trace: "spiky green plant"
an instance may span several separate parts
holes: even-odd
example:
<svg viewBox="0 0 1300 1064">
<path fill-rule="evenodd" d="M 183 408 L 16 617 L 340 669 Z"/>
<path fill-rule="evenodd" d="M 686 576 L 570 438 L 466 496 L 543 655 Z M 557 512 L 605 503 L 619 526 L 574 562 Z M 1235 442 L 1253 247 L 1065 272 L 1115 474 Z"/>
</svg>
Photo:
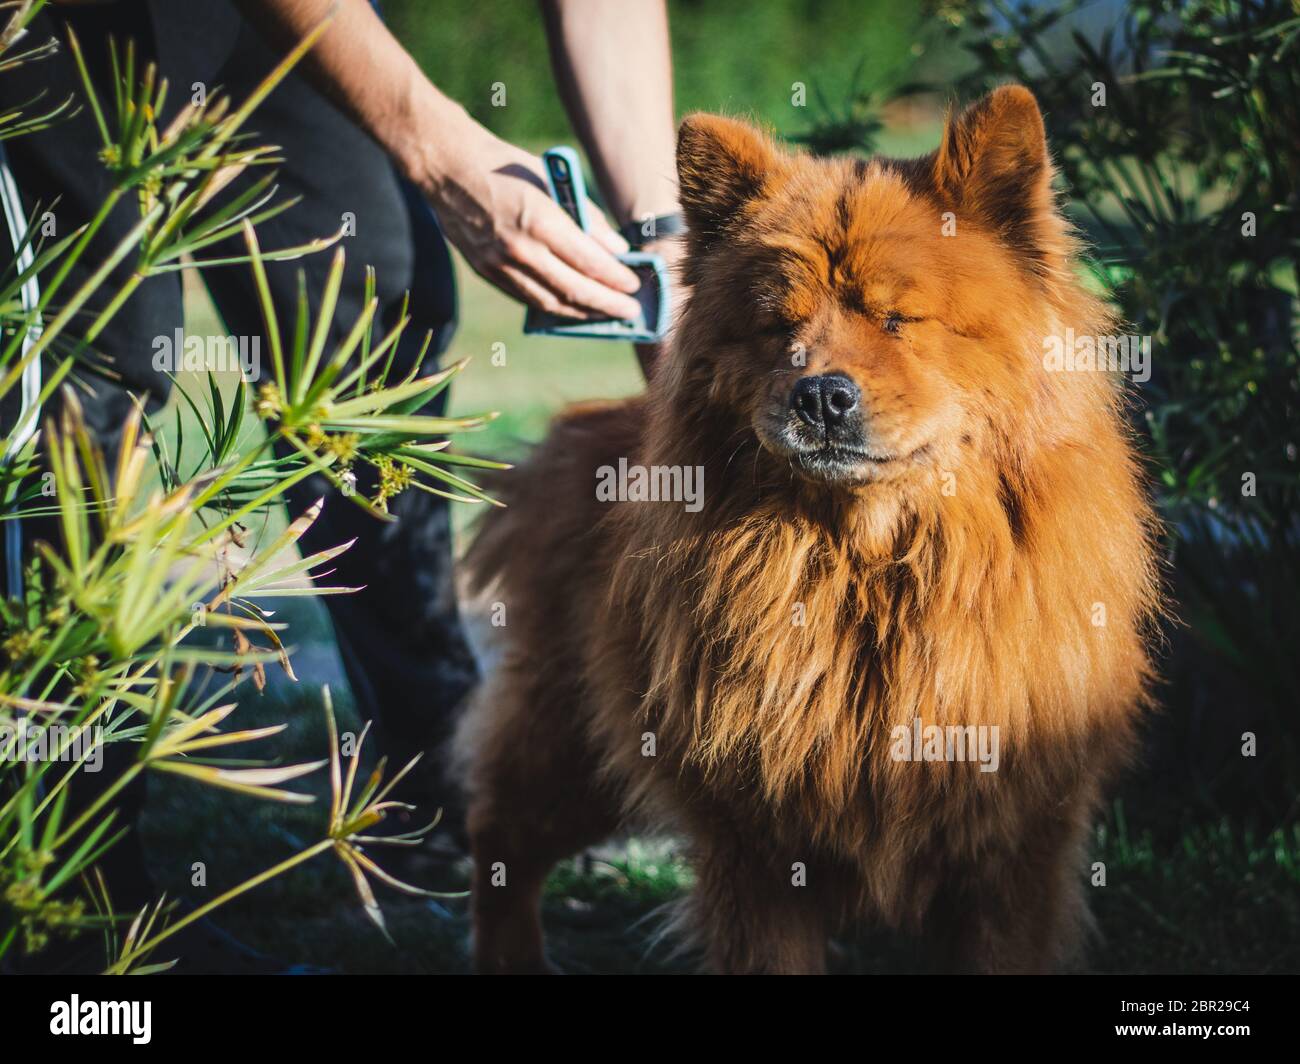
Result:
<svg viewBox="0 0 1300 1064">
<path fill-rule="evenodd" d="M 384 929 L 369 877 L 415 892 L 383 872 L 366 850 L 382 841 L 410 845 L 415 835 L 379 839 L 366 833 L 395 806 L 381 768 L 357 791 L 358 750 L 344 768 L 327 695 L 331 748 L 319 762 L 256 766 L 230 757 L 242 745 L 284 728 L 230 729 L 236 684 L 277 661 L 292 676 L 288 652 L 264 600 L 289 595 L 347 593 L 349 588 L 302 585 L 347 545 L 298 558 L 291 552 L 324 505 L 360 505 L 384 521 L 391 496 L 407 487 L 474 502 L 491 501 L 455 468 L 497 465 L 449 453 L 447 436 L 481 426 L 487 417 L 449 418 L 417 414 L 461 367 L 420 375 L 419 365 L 400 380 L 390 380 L 394 349 L 410 318 L 376 338 L 373 276 L 364 308 L 339 345 L 325 351 L 342 278 L 343 252 L 337 250 L 315 317 L 309 316 L 305 291 L 287 341 L 272 306 L 263 263 L 313 253 L 334 242 L 329 236 L 301 247 L 262 251 L 254 227 L 289 204 L 275 201 L 273 172 L 223 203 L 214 198 L 239 172 L 274 162 L 271 150 L 251 143 L 242 129 L 255 108 L 324 30 L 312 32 L 237 108 L 223 97 L 187 107 L 164 129 L 157 124 L 168 90 L 151 65 L 138 71 L 133 47 L 111 51 L 114 93 L 108 107 L 97 96 L 75 37 L 71 48 L 101 140 L 100 160 L 113 176 L 113 188 L 92 221 L 46 247 L 30 220 L 21 244 L 32 256 L 0 280 L 0 398 L 20 387 L 25 368 L 43 358 L 47 371 L 39 399 L 46 406 L 125 300 L 145 279 L 192 264 L 202 270 L 204 248 L 241 233 L 248 253 L 233 260 L 251 269 L 264 316 L 274 374 L 255 395 L 243 380 L 229 401 L 213 379 L 204 397 L 179 389 L 200 427 L 199 456 L 184 459 L 180 416 L 171 445 L 138 404 L 110 461 L 87 430 L 75 395 L 64 388 L 57 415 L 27 440 L 27 425 L 5 426 L 4 515 L 42 513 L 57 517 L 59 543 L 40 543 L 26 565 L 23 594 L 0 601 L 0 967 L 45 950 L 55 938 L 102 932 L 108 972 L 153 972 L 173 963 L 155 953 L 178 929 L 289 868 L 331 851 L 350 869 L 367 914 Z M 96 865 L 127 830 L 115 813 L 116 798 L 141 774 L 163 772 L 269 801 L 310 802 L 286 784 L 328 766 L 335 793 L 321 840 L 178 920 L 163 899 L 137 913 L 118 914 Z M 340 498 L 317 502 L 268 543 L 247 543 L 250 518 L 279 503 L 292 486 L 319 471 L 340 488 Z M 115 206 L 136 201 L 139 221 L 75 291 L 66 282 Z M 108 744 L 129 744 L 125 767 L 94 780 L 93 799 L 72 812 L 68 792 Z M 68 111 L 64 101 L 36 118 L 0 114 L 0 137 L 41 128 Z M 368 500 L 350 489 L 358 461 L 380 470 L 379 493 Z M 0 41 L 10 46 L 41 5 L 20 4 Z M 0 57 L 0 75 L 17 62 L 38 61 L 49 50 L 40 43 L 20 55 Z M 54 476 L 54 503 L 31 480 L 45 469 Z M 114 291 L 106 291 L 115 266 L 130 260 L 134 267 Z M 32 277 L 40 280 L 40 302 L 27 305 L 21 289 Z M 200 628 L 228 634 L 230 644 L 195 638 Z M 293 451 L 278 457 L 273 447 L 282 439 Z"/>
</svg>

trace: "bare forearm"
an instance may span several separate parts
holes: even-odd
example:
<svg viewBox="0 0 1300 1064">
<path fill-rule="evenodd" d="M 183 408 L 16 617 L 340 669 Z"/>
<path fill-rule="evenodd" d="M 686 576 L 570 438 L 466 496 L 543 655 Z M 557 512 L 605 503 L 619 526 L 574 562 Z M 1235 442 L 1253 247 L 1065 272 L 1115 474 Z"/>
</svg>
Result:
<svg viewBox="0 0 1300 1064">
<path fill-rule="evenodd" d="M 437 212 L 445 234 L 475 270 L 506 293 L 538 308 L 571 317 L 627 317 L 637 312 L 637 303 L 628 296 L 638 288 L 637 276 L 613 256 L 627 246 L 600 215 L 589 233 L 580 230 L 546 194 L 537 158 L 501 140 L 473 120 L 462 107 L 439 92 L 364 0 L 237 0 L 247 17 L 284 46 L 300 40 L 332 13 L 332 21 L 305 59 L 306 69 L 317 84 L 384 148 L 399 169 L 422 191 Z"/>
<path fill-rule="evenodd" d="M 601 189 L 619 223 L 675 211 L 677 194 L 674 159 L 675 137 L 667 14 L 662 0 L 611 3 L 606 0 L 541 0 L 556 79 L 573 123 L 590 158 Z"/>
<path fill-rule="evenodd" d="M 440 93 L 365 0 L 237 0 L 246 17 L 274 40 L 287 46 L 303 37 L 333 11 L 331 25 L 303 62 L 312 80 L 381 145 L 403 173 L 428 193 L 441 177 L 441 153 L 473 122 L 461 106 Z"/>
</svg>

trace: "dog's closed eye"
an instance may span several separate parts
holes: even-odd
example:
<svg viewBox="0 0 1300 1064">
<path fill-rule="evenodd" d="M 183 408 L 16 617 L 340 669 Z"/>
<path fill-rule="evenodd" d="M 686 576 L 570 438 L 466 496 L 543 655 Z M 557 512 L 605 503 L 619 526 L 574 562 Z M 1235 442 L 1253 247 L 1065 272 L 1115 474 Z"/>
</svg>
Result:
<svg viewBox="0 0 1300 1064">
<path fill-rule="evenodd" d="M 902 326 L 924 320 L 918 317 L 909 317 L 897 311 L 891 311 L 885 314 L 881 324 L 883 330 L 890 335 L 899 335 L 902 330 Z"/>
</svg>

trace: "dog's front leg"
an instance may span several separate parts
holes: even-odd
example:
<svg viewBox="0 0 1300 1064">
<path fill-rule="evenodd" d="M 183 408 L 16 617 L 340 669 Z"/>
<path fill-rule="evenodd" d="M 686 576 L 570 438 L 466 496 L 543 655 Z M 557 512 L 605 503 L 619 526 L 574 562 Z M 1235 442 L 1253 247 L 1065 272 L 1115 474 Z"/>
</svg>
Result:
<svg viewBox="0 0 1300 1064">
<path fill-rule="evenodd" d="M 950 870 L 944 887 L 936 894 L 927 923 L 927 937 L 936 963 L 940 971 L 985 974 L 1043 974 L 1070 968 L 1080 960 L 1082 942 L 1091 923 L 1083 892 L 1085 879 L 1080 855 L 1089 829 L 1085 821 L 1076 824 L 1042 823 L 1016 848 L 989 852 L 978 864 Z"/>
<path fill-rule="evenodd" d="M 688 933 L 703 950 L 706 967 L 719 974 L 825 974 L 828 933 L 826 906 L 811 878 L 817 873 L 795 854 L 788 860 L 763 851 L 763 841 L 716 837 L 698 847 L 697 883 L 685 911 Z"/>
</svg>

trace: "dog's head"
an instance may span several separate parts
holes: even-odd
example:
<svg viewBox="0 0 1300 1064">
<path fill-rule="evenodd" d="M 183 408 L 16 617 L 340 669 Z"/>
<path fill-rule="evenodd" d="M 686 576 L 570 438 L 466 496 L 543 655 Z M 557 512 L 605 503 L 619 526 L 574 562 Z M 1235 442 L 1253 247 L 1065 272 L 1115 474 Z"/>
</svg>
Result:
<svg viewBox="0 0 1300 1064">
<path fill-rule="evenodd" d="M 693 295 L 680 327 L 676 386 L 756 434 L 764 455 L 814 484 L 855 491 L 950 466 L 1031 403 L 1037 375 L 1028 371 L 1025 337 L 1041 319 L 1052 275 L 1059 273 L 1068 239 L 1052 203 L 1050 163 L 1039 109 L 1027 89 L 1001 88 L 948 122 L 938 151 L 916 161 L 821 159 L 787 152 L 744 122 L 710 115 L 692 115 L 681 127 L 677 149 L 681 196 L 690 231 L 685 277 Z"/>
</svg>

